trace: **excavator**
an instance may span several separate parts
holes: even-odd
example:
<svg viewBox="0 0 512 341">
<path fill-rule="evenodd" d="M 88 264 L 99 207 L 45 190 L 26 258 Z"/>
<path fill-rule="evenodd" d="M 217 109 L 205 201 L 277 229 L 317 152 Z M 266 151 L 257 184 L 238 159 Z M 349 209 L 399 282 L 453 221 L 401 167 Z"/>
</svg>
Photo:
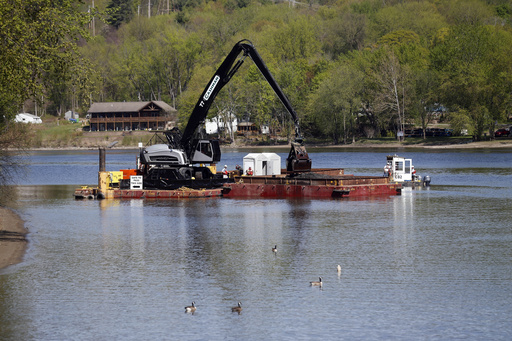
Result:
<svg viewBox="0 0 512 341">
<path fill-rule="evenodd" d="M 295 126 L 295 137 L 286 161 L 287 172 L 296 173 L 310 172 L 312 163 L 305 148 L 300 130 L 299 119 L 297 114 L 268 69 L 252 43 L 245 39 L 236 43 L 207 85 L 195 106 L 183 133 L 177 128 L 163 132 L 166 139 L 165 143 L 154 144 L 141 149 L 139 158 L 144 177 L 144 184 L 145 188 L 171 189 L 183 186 L 195 188 L 207 188 L 220 187 L 226 180 L 212 173 L 210 169 L 201 164 L 215 164 L 221 161 L 221 153 L 219 141 L 208 139 L 204 131 L 203 126 L 209 109 L 220 90 L 228 83 L 244 62 L 247 56 L 249 56 L 270 85 L 293 119 Z"/>
</svg>

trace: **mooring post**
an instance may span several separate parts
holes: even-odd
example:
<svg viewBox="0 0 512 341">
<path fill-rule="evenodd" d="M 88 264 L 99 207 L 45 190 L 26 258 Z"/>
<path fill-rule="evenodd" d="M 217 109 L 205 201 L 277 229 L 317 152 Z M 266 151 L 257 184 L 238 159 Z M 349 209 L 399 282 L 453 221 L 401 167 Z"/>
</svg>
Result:
<svg viewBox="0 0 512 341">
<path fill-rule="evenodd" d="M 106 169 L 106 163 L 105 152 L 105 148 L 103 147 L 99 147 L 99 170 L 100 172 L 104 172 Z"/>
<path fill-rule="evenodd" d="M 102 199 L 106 198 L 107 194 L 108 184 L 108 172 L 106 172 L 106 167 L 105 148 L 103 147 L 99 147 L 99 161 L 98 184 L 98 192 L 97 197 L 98 199 Z"/>
</svg>

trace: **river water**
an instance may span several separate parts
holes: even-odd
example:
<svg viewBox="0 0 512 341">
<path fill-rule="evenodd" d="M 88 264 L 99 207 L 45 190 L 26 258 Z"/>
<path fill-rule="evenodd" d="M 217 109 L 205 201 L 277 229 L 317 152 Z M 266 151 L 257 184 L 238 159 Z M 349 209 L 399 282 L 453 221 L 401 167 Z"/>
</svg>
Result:
<svg viewBox="0 0 512 341">
<path fill-rule="evenodd" d="M 395 153 L 412 159 L 419 174 L 432 176 L 432 185 L 429 189 L 405 190 L 401 196 L 353 200 L 224 199 L 220 198 L 185 200 L 73 200 L 75 186 L 97 183 L 98 151 L 33 152 L 19 158 L 27 165 L 25 175 L 17 180 L 17 210 L 30 230 L 28 251 L 23 262 L 0 271 L 0 340 L 319 340 L 511 340 L 512 333 L 512 150 L 419 150 L 411 149 L 345 150 L 309 149 L 314 167 L 344 167 L 347 174 L 381 175 L 386 155 Z M 134 167 L 136 151 L 107 151 L 107 171 Z M 241 162 L 246 150 L 224 151 L 223 160 L 231 169 Z M 197 310 L 194 314 L 184 314 L 184 307 L 196 302 Z M 311 287 L 308 283 L 322 277 L 323 288 Z M 241 315 L 230 311 L 240 300 L 243 308 Z M 278 151 L 284 162 L 288 150 Z M 275 255 L 271 250 L 275 244 L 279 250 Z"/>
</svg>

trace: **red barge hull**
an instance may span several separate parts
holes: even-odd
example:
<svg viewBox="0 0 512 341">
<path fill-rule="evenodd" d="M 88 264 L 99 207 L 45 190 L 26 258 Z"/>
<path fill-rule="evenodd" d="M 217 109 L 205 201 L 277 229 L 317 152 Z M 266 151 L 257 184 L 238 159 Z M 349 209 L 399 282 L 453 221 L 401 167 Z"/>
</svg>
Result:
<svg viewBox="0 0 512 341">
<path fill-rule="evenodd" d="M 379 196 L 393 196 L 401 194 L 402 184 L 390 183 L 388 177 L 374 176 L 364 176 L 344 175 L 342 169 L 316 169 L 309 173 L 304 173 L 299 176 L 294 176 L 289 174 L 261 176 L 233 176 L 234 182 L 225 183 L 223 187 L 211 189 L 198 189 L 182 188 L 174 190 L 154 189 L 123 189 L 107 187 L 101 179 L 99 188 L 82 187 L 76 190 L 74 195 L 76 199 L 176 199 L 221 197 L 232 198 L 359 198 Z M 102 183 L 105 190 L 100 190 Z"/>
<path fill-rule="evenodd" d="M 230 198 L 249 198 L 253 197 L 274 198 L 283 198 L 287 197 L 300 198 L 342 198 L 401 195 L 401 184 L 389 183 L 389 179 L 385 177 L 342 175 L 334 178 L 322 178 L 298 179 L 286 177 L 259 176 L 243 177 L 235 177 L 235 183 L 230 183 L 224 184 L 223 193 L 223 197 Z"/>
</svg>

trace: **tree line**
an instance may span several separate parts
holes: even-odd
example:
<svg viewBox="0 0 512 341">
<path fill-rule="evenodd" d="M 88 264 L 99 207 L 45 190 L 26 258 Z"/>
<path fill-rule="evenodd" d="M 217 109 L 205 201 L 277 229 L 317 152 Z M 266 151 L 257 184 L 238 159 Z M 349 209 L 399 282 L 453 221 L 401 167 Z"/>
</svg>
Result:
<svg viewBox="0 0 512 341">
<path fill-rule="evenodd" d="M 496 124 L 505 121 L 511 115 L 512 76 L 512 4 L 505 0 L 315 0 L 307 2 L 271 2 L 267 0 L 173 1 L 148 1 L 125 0 L 97 0 L 93 9 L 90 2 L 75 6 L 75 1 L 63 0 L 56 4 L 46 0 L 17 1 L 29 11 L 31 4 L 46 5 L 62 18 L 46 41 L 55 55 L 39 59 L 31 56 L 40 63 L 27 74 L 2 72 L 0 109 L 6 114 L 7 103 L 17 103 L 28 98 L 41 102 L 48 114 L 57 114 L 69 109 L 85 113 L 92 102 L 164 100 L 178 109 L 180 123 L 185 124 L 199 96 L 219 65 L 235 43 L 245 38 L 253 43 L 300 117 L 305 137 L 326 139 L 336 143 L 349 143 L 358 137 L 393 136 L 411 126 L 426 128 L 439 108 L 445 108 L 443 118 L 456 133 L 466 130 L 477 139 L 495 130 Z M 236 115 L 239 120 L 249 120 L 257 125 L 268 125 L 272 131 L 292 137 L 293 125 L 287 112 L 249 59 L 219 94 L 210 110 L 210 117 Z M 9 92 L 10 76 L 20 82 L 27 78 L 33 81 L 28 92 Z M 0 62 L 24 52 L 14 43 L 17 52 L 0 52 Z M 24 34 L 21 26 L 12 32 L 15 36 Z M 14 27 L 27 19 L 25 14 Z M 0 6 L 2 16 L 8 12 Z M 4 46 L 10 42 L 4 37 Z"/>
</svg>

